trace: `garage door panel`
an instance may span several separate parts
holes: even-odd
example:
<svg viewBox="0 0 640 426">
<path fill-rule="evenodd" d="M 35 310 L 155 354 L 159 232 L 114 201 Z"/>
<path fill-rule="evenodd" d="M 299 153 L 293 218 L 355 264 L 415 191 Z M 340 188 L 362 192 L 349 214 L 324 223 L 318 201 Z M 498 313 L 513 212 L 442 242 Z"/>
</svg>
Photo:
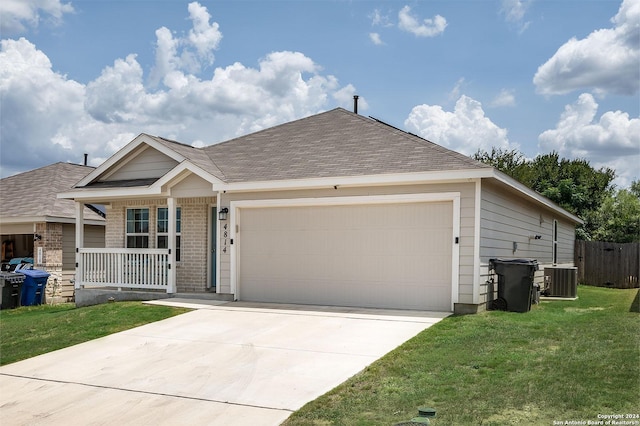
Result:
<svg viewBox="0 0 640 426">
<path fill-rule="evenodd" d="M 365 205 L 252 208 L 240 209 L 238 285 L 238 295 L 241 300 L 410 309 L 451 310 L 451 286 L 453 215 L 452 202 L 422 203 Z"/>
</svg>

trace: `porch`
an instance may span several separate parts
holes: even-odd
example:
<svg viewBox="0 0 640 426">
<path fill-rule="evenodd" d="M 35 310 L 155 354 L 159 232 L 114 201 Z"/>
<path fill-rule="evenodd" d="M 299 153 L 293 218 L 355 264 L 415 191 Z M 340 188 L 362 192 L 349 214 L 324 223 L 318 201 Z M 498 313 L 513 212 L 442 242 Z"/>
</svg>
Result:
<svg viewBox="0 0 640 426">
<path fill-rule="evenodd" d="M 110 296 L 115 300 L 149 300 L 157 293 L 164 294 L 186 293 L 203 294 L 220 293 L 217 252 L 219 242 L 217 237 L 219 227 L 217 197 L 154 197 L 150 198 L 108 200 L 103 198 L 98 201 L 107 209 L 105 245 L 90 248 L 82 246 L 83 237 L 76 232 L 75 269 L 74 291 L 77 299 L 82 290 L 97 290 L 116 293 Z M 76 223 L 82 223 L 83 219 L 77 207 Z M 141 299 L 135 296 L 134 292 L 143 292 Z M 123 299 L 124 292 L 133 292 Z"/>
<path fill-rule="evenodd" d="M 170 249 L 92 248 L 78 248 L 77 253 L 78 266 L 76 270 L 75 289 L 75 302 L 78 307 L 117 301 L 144 301 L 171 298 L 196 299 L 224 301 L 234 301 L 234 295 L 215 292 L 215 287 L 205 291 L 189 292 L 179 292 L 176 288 L 176 274 L 171 274 Z"/>
<path fill-rule="evenodd" d="M 78 248 L 78 263 L 76 272 L 75 285 L 76 290 L 82 288 L 115 288 L 119 290 L 123 288 L 134 289 L 159 290 L 168 293 L 175 293 L 175 274 L 170 274 L 170 249 L 91 248 Z"/>
</svg>

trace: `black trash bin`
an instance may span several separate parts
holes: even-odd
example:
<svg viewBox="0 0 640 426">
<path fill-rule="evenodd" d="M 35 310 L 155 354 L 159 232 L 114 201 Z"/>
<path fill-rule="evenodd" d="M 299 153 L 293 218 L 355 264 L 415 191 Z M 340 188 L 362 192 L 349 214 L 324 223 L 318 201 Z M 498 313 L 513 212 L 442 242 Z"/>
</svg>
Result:
<svg viewBox="0 0 640 426">
<path fill-rule="evenodd" d="M 21 302 L 21 291 L 25 276 L 19 273 L 0 272 L 0 285 L 2 286 L 2 290 L 0 294 L 0 309 L 12 309 L 20 306 Z"/>
<path fill-rule="evenodd" d="M 34 269 L 20 269 L 20 273 L 25 275 L 25 278 L 22 290 L 21 301 L 22 306 L 40 305 L 44 302 L 44 298 L 47 281 L 50 274 L 45 271 Z"/>
<path fill-rule="evenodd" d="M 537 260 L 533 259 L 490 259 L 490 269 L 494 270 L 498 277 L 498 298 L 492 302 L 492 308 L 514 312 L 528 312 L 531 308 L 534 273 L 538 268 Z"/>
</svg>

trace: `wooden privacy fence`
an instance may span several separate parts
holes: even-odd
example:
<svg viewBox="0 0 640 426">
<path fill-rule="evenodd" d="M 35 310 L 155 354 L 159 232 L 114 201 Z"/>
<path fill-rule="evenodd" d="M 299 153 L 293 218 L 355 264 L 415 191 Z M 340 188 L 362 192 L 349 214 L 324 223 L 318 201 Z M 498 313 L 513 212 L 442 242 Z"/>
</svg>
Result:
<svg viewBox="0 0 640 426">
<path fill-rule="evenodd" d="M 575 240 L 575 264 L 578 268 L 578 283 L 604 287 L 623 288 L 640 288 L 639 280 L 640 270 L 640 243 L 613 243 Z"/>
</svg>

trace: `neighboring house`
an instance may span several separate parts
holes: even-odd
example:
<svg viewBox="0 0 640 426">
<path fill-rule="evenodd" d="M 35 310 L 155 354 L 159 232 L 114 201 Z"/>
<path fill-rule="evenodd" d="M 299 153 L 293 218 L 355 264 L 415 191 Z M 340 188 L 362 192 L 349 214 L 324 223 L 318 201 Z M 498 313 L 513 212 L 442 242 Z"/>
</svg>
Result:
<svg viewBox="0 0 640 426">
<path fill-rule="evenodd" d="M 73 298 L 74 286 L 71 281 L 75 273 L 75 228 L 76 206 L 73 201 L 57 198 L 57 193 L 68 190 L 81 179 L 91 172 L 95 168 L 80 165 L 65 163 L 57 163 L 41 168 L 0 179 L 0 236 L 2 244 L 2 262 L 7 263 L 13 258 L 32 258 L 36 268 L 45 270 L 50 273 L 47 289 L 50 296 L 55 286 L 57 296 L 61 296 L 67 300 Z M 105 218 L 93 208 L 84 206 L 84 247 L 104 247 Z"/>
<path fill-rule="evenodd" d="M 581 220 L 525 186 L 489 166 L 383 123 L 339 108 L 211 146 L 197 148 L 143 133 L 59 197 L 74 199 L 78 204 L 97 203 L 107 206 L 106 249 L 79 249 L 77 286 L 161 289 L 169 293 L 214 292 L 240 300 L 270 302 L 469 312 L 485 309 L 489 258 L 536 258 L 541 265 L 573 265 L 574 229 Z M 77 224 L 86 220 L 79 214 Z"/>
</svg>

